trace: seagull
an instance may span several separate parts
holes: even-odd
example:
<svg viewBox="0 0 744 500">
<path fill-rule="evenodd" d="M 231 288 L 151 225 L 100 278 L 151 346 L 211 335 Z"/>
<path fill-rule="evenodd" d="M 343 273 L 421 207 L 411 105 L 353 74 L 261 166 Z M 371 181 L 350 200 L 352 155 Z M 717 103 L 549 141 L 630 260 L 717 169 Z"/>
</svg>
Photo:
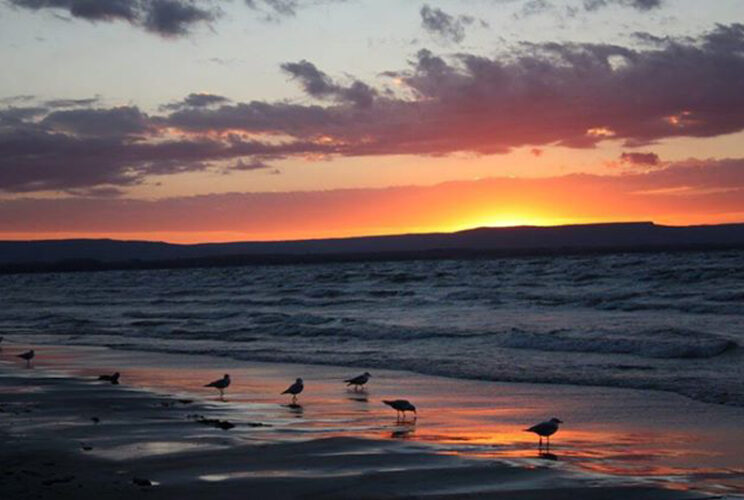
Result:
<svg viewBox="0 0 744 500">
<path fill-rule="evenodd" d="M 103 381 L 107 381 L 111 383 L 113 385 L 117 385 L 119 384 L 120 372 L 116 372 L 111 375 L 106 375 L 106 374 L 98 376 L 98 380 Z"/>
<path fill-rule="evenodd" d="M 16 356 L 25 360 L 26 360 L 27 365 L 25 366 L 30 367 L 31 360 L 35 357 L 35 353 L 33 349 L 23 353 Z"/>
<path fill-rule="evenodd" d="M 302 378 L 297 378 L 295 382 L 289 387 L 284 391 L 280 394 L 292 394 L 292 401 L 293 405 L 296 401 L 298 393 L 299 395 L 303 391 L 304 387 Z"/>
<path fill-rule="evenodd" d="M 213 387 L 218 389 L 220 394 L 220 398 L 224 397 L 224 390 L 229 386 L 231 382 L 229 374 L 224 374 L 223 378 L 214 381 L 210 383 L 205 385 L 204 387 Z"/>
<path fill-rule="evenodd" d="M 405 411 L 412 411 L 416 416 L 416 407 L 408 401 L 398 399 L 400 400 L 383 400 L 383 403 L 391 407 L 396 410 L 399 419 L 401 411 L 405 420 Z"/>
<path fill-rule="evenodd" d="M 542 440 L 544 436 L 547 440 L 547 448 L 549 449 L 550 442 L 549 440 L 551 435 L 555 434 L 559 429 L 559 424 L 564 423 L 559 419 L 554 417 L 547 421 L 542 422 L 524 430 L 528 432 L 533 432 L 539 436 L 539 448 L 543 447 L 542 446 Z"/>
<path fill-rule="evenodd" d="M 370 372 L 365 372 L 358 376 L 345 380 L 344 381 L 347 385 L 347 387 L 354 386 L 354 390 L 357 390 L 363 387 L 368 381 L 371 376 Z"/>
</svg>

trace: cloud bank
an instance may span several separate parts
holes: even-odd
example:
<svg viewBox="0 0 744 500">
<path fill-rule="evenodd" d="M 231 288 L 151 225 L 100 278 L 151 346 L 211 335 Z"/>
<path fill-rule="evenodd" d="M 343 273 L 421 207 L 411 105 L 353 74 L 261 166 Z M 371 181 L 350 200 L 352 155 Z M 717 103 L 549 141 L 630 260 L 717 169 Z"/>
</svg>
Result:
<svg viewBox="0 0 744 500">
<path fill-rule="evenodd" d="M 94 22 L 105 22 L 124 21 L 150 32 L 166 37 L 176 37 L 188 34 L 195 25 L 212 22 L 219 14 L 219 10 L 209 2 L 193 0 L 6 0 L 13 6 L 33 10 L 51 9 L 64 12 L 72 17 Z"/>
<path fill-rule="evenodd" d="M 665 39 L 641 49 L 605 44 L 573 43 L 522 44 L 517 50 L 492 58 L 466 53 L 445 57 L 421 49 L 406 68 L 384 73 L 399 86 L 392 92 L 355 79 L 349 85 L 337 82 L 306 59 L 281 65 L 315 103 L 269 102 L 265 101 L 235 102 L 210 94 L 191 94 L 181 102 L 164 106 L 157 115 L 134 106 L 61 108 L 17 99 L 0 110 L 0 190 L 17 192 L 135 185 L 149 176 L 224 167 L 224 163 L 251 165 L 253 160 L 271 158 L 408 155 L 445 155 L 457 152 L 498 155 L 520 147 L 538 148 L 553 145 L 588 149 L 607 139 L 622 141 L 631 148 L 674 137 L 712 137 L 744 130 L 744 24 L 722 25 L 695 38 Z"/>
</svg>

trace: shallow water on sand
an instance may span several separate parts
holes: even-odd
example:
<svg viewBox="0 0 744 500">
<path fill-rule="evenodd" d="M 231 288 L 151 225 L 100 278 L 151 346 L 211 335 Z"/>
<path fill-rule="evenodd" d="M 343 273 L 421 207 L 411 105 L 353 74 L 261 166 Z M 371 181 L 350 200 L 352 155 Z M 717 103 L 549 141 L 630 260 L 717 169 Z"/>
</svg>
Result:
<svg viewBox="0 0 744 500">
<path fill-rule="evenodd" d="M 102 345 L 138 350 L 212 354 L 243 360 L 331 364 L 358 367 L 395 368 L 460 378 L 659 389 L 683 394 L 699 400 L 744 406 L 744 279 L 744 251 L 515 258 L 482 260 L 389 262 L 198 269 L 0 276 L 0 328 L 7 340 Z"/>
<path fill-rule="evenodd" d="M 341 381 L 356 373 L 342 367 L 248 362 L 216 357 L 125 352 L 94 348 L 54 348 L 50 346 L 42 349 L 34 373 L 62 372 L 89 378 L 94 385 L 97 374 L 120 370 L 124 385 L 173 395 L 181 412 L 192 401 L 207 401 L 216 416 L 237 424 L 223 435 L 258 443 L 291 441 L 343 436 L 424 443 L 443 455 L 513 460 L 521 466 L 577 468 L 606 482 L 609 475 L 618 484 L 646 481 L 680 489 L 694 488 L 712 494 L 744 494 L 744 458 L 739 451 L 744 439 L 744 416 L 739 408 L 701 403 L 677 395 L 653 391 L 460 380 L 387 370 L 374 370 L 367 391 L 348 390 Z M 566 422 L 554 437 L 549 453 L 538 452 L 536 436 L 523 431 L 527 426 L 556 415 Z M 381 399 L 408 398 L 418 406 L 418 418 L 400 421 Z M 280 392 L 298 376 L 304 377 L 306 389 L 294 406 Z M 224 400 L 202 384 L 221 377 L 227 371 L 233 380 Z M 92 443 L 107 459 L 125 455 L 133 450 L 107 448 Z M 7 349 L 0 361 L 23 368 L 11 358 L 15 349 Z M 138 447 L 135 452 L 164 453 L 150 442 L 148 448 Z"/>
</svg>

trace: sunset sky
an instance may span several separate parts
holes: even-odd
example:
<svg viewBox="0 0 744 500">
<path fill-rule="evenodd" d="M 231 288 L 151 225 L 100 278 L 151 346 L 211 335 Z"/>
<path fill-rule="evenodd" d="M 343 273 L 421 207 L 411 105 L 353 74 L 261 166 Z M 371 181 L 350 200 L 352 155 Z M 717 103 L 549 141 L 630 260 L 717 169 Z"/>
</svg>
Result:
<svg viewBox="0 0 744 500">
<path fill-rule="evenodd" d="M 675 225 L 744 222 L 744 0 L 211 0 L 0 0 L 0 239 L 103 237 L 181 242 L 284 239 L 457 230 L 477 226 L 541 225 L 646 220 Z"/>
</svg>

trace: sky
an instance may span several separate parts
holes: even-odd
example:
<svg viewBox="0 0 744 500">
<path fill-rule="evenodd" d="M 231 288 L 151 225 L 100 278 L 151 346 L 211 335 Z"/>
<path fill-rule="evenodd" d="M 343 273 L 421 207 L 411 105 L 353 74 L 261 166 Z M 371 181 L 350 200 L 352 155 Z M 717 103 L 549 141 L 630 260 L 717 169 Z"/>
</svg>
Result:
<svg viewBox="0 0 744 500">
<path fill-rule="evenodd" d="M 680 225 L 744 222 L 744 0 L 735 0 L 127 0 L 0 0 L 0 239 L 105 238 L 193 242 L 314 238 L 459 230 L 472 227 L 638 221 Z"/>
</svg>

